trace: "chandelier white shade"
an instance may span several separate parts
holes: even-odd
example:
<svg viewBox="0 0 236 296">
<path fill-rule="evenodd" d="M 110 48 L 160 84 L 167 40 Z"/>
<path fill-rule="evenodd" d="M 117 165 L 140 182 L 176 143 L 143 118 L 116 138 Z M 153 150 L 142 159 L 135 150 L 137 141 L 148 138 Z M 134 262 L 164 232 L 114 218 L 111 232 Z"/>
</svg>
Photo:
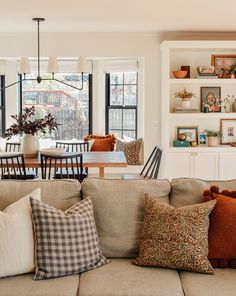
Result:
<svg viewBox="0 0 236 296">
<path fill-rule="evenodd" d="M 0 60 L 0 75 L 4 75 L 6 72 L 6 61 L 4 60 Z"/>
<path fill-rule="evenodd" d="M 91 74 L 92 72 L 92 62 L 87 60 L 86 57 L 82 56 L 80 56 L 78 62 L 77 68 L 77 72 L 82 73 L 87 73 Z"/>
<path fill-rule="evenodd" d="M 29 61 L 29 59 L 27 58 L 21 58 L 19 66 L 19 74 L 30 74 L 31 72 Z"/>
<path fill-rule="evenodd" d="M 58 62 L 56 57 L 50 56 L 52 57 L 49 57 L 48 63 L 48 67 L 47 72 L 50 73 L 59 73 L 60 71 Z"/>
</svg>

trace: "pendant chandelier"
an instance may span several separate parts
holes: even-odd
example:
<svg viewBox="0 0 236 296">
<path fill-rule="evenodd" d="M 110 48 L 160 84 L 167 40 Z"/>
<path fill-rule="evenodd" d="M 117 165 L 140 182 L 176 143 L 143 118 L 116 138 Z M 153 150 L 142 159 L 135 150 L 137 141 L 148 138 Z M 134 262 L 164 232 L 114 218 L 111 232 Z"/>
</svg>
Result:
<svg viewBox="0 0 236 296">
<path fill-rule="evenodd" d="M 81 73 L 81 86 L 77 87 L 66 82 L 58 79 L 55 77 L 55 73 L 59 73 L 59 67 L 58 62 L 56 57 L 49 57 L 48 64 L 48 68 L 47 73 L 51 73 L 51 77 L 47 78 L 42 78 L 41 74 L 40 65 L 41 67 L 40 46 L 40 23 L 45 21 L 45 18 L 40 18 L 36 17 L 38 18 L 34 18 L 31 20 L 37 23 L 37 78 L 35 79 L 31 78 L 27 78 L 26 75 L 31 73 L 30 66 L 28 58 L 21 58 L 20 63 L 19 70 L 19 74 L 21 74 L 21 79 L 2 88 L 0 89 L 2 90 L 6 89 L 19 83 L 23 81 L 37 81 L 40 85 L 41 81 L 55 81 L 77 90 L 82 90 L 84 85 L 84 73 L 88 73 L 88 74 L 92 72 L 91 69 L 92 68 L 91 61 L 89 61 L 84 57 L 79 57 L 77 69 L 77 73 Z M 2 63 L 5 61 L 1 61 Z"/>
</svg>

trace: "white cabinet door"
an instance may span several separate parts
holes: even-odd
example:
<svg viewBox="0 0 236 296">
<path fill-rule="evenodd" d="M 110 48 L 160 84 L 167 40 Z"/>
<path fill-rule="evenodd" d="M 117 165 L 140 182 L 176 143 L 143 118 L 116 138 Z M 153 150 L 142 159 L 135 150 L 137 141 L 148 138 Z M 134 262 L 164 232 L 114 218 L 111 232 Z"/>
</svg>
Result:
<svg viewBox="0 0 236 296">
<path fill-rule="evenodd" d="M 234 152 L 221 152 L 219 158 L 219 179 L 222 180 L 236 179 L 236 151 Z"/>
<path fill-rule="evenodd" d="M 188 177 L 192 177 L 192 173 L 193 159 L 191 155 L 191 153 L 172 153 L 172 152 L 167 155 L 166 161 L 167 159 L 166 164 L 162 164 L 167 166 L 166 167 L 166 177 L 170 180 L 173 178 Z"/>
<path fill-rule="evenodd" d="M 192 153 L 193 158 L 194 156 L 194 160 L 193 169 L 194 167 L 193 176 L 196 178 L 198 178 L 206 180 L 216 180 L 219 178 L 218 173 L 218 153 L 211 152 L 211 153 L 204 152 L 201 152 L 197 153 Z"/>
</svg>

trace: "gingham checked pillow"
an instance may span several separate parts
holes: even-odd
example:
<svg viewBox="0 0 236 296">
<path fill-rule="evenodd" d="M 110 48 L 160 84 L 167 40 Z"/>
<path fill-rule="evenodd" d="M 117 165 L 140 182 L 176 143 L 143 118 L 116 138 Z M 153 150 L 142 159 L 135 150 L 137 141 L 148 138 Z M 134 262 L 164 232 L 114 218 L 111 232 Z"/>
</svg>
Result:
<svg viewBox="0 0 236 296">
<path fill-rule="evenodd" d="M 30 199 L 32 209 L 33 221 L 35 230 L 36 248 L 36 269 L 34 279 L 38 280 L 79 273 L 99 267 L 110 262 L 102 254 L 100 249 L 93 213 L 93 207 L 90 198 L 86 198 L 76 204 L 66 211 L 64 212 L 34 199 Z"/>
</svg>

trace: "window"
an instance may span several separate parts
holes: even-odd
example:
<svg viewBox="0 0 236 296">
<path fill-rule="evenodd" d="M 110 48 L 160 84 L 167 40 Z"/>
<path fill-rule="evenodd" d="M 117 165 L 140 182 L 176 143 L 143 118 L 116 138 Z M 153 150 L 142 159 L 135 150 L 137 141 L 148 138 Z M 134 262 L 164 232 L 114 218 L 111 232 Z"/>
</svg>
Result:
<svg viewBox="0 0 236 296">
<path fill-rule="evenodd" d="M 138 97 L 137 72 L 115 72 L 106 74 L 106 133 L 113 133 L 117 135 L 122 138 L 125 136 L 130 137 L 136 139 L 137 137 L 137 95 Z"/>
<path fill-rule="evenodd" d="M 54 81 L 43 81 L 39 84 L 35 81 L 22 81 L 20 95 L 21 109 L 34 105 L 40 114 L 45 115 L 50 112 L 55 118 L 57 122 L 61 124 L 58 129 L 51 135 L 52 139 L 67 140 L 75 138 L 78 139 L 82 139 L 87 135 L 91 133 L 92 123 L 91 117 L 92 113 L 91 109 L 92 105 L 92 75 L 84 74 L 84 87 L 82 91 L 77 90 L 70 87 Z M 73 73 L 62 73 L 56 74 L 56 78 L 78 87 L 81 87 L 81 75 Z M 37 78 L 37 73 L 28 75 L 27 78 Z M 51 77 L 50 74 L 41 74 L 42 78 Z"/>
<path fill-rule="evenodd" d="M 0 135 L 3 135 L 5 131 L 5 89 L 1 89 L 5 87 L 5 77 L 4 75 L 0 75 L 0 90 L 1 88 L 0 95 Z"/>
</svg>

